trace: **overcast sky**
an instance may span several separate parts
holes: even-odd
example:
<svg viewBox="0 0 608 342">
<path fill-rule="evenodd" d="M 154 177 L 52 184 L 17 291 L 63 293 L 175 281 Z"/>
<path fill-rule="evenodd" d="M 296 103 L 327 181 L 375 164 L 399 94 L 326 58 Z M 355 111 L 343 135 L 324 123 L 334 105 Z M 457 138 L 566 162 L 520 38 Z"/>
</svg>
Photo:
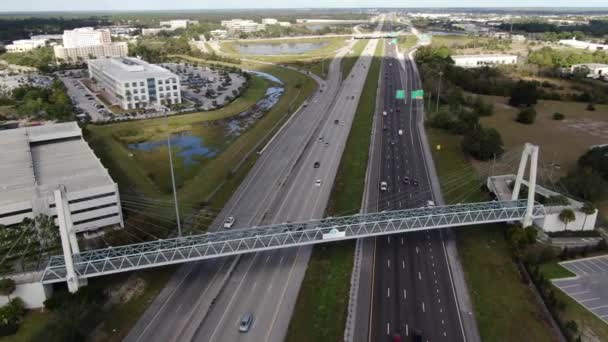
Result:
<svg viewBox="0 0 608 342">
<path fill-rule="evenodd" d="M 565 0 L 512 0 L 508 2 L 501 1 L 475 0 L 421 0 L 417 1 L 377 0 L 262 0 L 255 1 L 249 0 L 232 0 L 228 1 L 206 0 L 76 0 L 0 0 L 0 12 L 17 11 L 72 11 L 95 10 L 124 10 L 209 9 L 268 8 L 283 8 L 288 7 L 292 8 L 329 7 L 335 8 L 340 7 L 392 7 L 396 6 L 405 7 L 484 7 L 499 6 L 522 7 L 557 7 L 561 6 L 592 7 L 608 7 L 608 0 L 583 0 L 579 1 Z"/>
<path fill-rule="evenodd" d="M 604 7 L 608 5 L 607 0 L 582 0 L 578 1 L 566 0 L 512 0 L 506 3 L 498 0 L 422 0 L 418 1 L 388 0 L 295 0 L 288 1 L 282 0 L 232 0 L 228 1 L 206 0 L 175 0 L 171 1 L 165 0 L 28 0 L 24 1 L 12 0 L 0 0 L 0 12 L 29 11 L 58 11 L 123 10 L 210 9 L 265 8 L 283 8 L 288 7 L 293 8 L 330 7 L 334 8 L 341 7 L 486 7 L 499 6 L 522 7 L 557 7 L 561 6 L 594 7 Z"/>
</svg>

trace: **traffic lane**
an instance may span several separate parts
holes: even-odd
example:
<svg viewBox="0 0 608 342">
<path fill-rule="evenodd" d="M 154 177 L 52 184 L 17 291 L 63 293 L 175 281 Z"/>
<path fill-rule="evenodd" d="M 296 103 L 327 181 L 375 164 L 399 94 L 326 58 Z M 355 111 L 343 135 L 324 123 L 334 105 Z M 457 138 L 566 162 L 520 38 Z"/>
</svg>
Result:
<svg viewBox="0 0 608 342">
<path fill-rule="evenodd" d="M 346 139 L 347 134 L 342 133 L 343 137 L 342 141 L 343 140 L 347 140 Z M 350 111 L 354 112 L 354 108 L 355 109 L 351 104 L 350 107 L 352 107 Z M 354 102 L 355 101 L 350 101 L 350 103 Z M 343 106 L 339 108 L 344 108 Z M 344 111 L 340 112 L 343 113 L 344 113 Z M 337 169 L 337 166 L 334 168 Z M 344 128 L 343 126 L 342 128 Z"/>
</svg>

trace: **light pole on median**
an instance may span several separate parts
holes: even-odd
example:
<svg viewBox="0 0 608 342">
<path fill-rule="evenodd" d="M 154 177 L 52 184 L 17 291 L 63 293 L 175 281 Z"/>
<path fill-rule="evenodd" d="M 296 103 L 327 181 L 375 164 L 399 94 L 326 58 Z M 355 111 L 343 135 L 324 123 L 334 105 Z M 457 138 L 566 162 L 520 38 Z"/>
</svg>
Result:
<svg viewBox="0 0 608 342">
<path fill-rule="evenodd" d="M 178 202 L 177 198 L 175 182 L 174 171 L 172 157 L 171 136 L 169 124 L 169 110 L 166 106 L 162 109 L 164 110 L 167 121 L 167 131 L 168 129 L 167 138 L 167 142 L 169 158 L 171 175 L 172 185 L 173 196 L 176 215 L 177 226 L 178 232 L 178 237 L 181 237 L 181 224 L 180 219 Z"/>
<path fill-rule="evenodd" d="M 441 81 L 443 73 L 441 70 L 439 73 L 439 80 L 438 84 L 437 99 L 436 109 L 438 112 L 439 106 L 440 93 L 441 87 Z"/>
</svg>

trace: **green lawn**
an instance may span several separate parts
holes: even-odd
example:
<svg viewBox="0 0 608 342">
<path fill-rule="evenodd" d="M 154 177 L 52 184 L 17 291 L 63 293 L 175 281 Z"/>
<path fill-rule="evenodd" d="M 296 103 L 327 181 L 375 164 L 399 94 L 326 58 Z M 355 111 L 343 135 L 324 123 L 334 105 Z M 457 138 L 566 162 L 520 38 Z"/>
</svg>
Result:
<svg viewBox="0 0 608 342">
<path fill-rule="evenodd" d="M 417 43 L 418 39 L 415 35 L 411 34 L 413 35 L 399 36 L 398 40 L 398 44 L 400 48 L 400 50 L 408 50 L 414 46 Z"/>
<path fill-rule="evenodd" d="M 552 341 L 552 333 L 549 326 L 541 319 L 542 315 L 529 288 L 521 281 L 518 271 L 512 259 L 508 245 L 504 237 L 504 225 L 485 225 L 456 229 L 457 241 L 461 260 L 472 299 L 482 341 Z M 461 201 L 465 192 L 464 201 L 480 200 L 484 198 L 479 190 L 468 191 L 479 184 L 475 180 L 475 175 L 462 169 L 470 165 L 462 154 L 459 142 L 461 138 L 438 130 L 427 129 L 431 146 L 442 145 L 441 151 L 434 150 L 434 157 L 440 179 L 444 179 L 441 187 L 453 189 L 453 185 L 446 184 L 446 179 L 459 171 L 462 178 L 461 182 L 471 183 L 463 188 L 448 192 L 445 197 L 447 202 Z"/>
<path fill-rule="evenodd" d="M 555 279 L 562 278 L 573 277 L 576 275 L 571 272 L 557 263 L 556 261 L 552 263 L 548 263 L 540 265 L 540 270 L 544 275 L 546 279 Z"/>
<path fill-rule="evenodd" d="M 50 318 L 50 314 L 46 313 L 36 310 L 30 310 L 26 315 L 22 324 L 16 334 L 4 337 L 0 337 L 0 342 L 27 342 L 31 341 L 34 337 L 43 332 Z"/>
<path fill-rule="evenodd" d="M 368 42 L 368 40 L 360 40 L 353 46 L 352 52 L 347 53 L 343 58 L 341 67 L 342 69 L 342 76 L 344 80 L 347 76 L 352 69 Z"/>
<path fill-rule="evenodd" d="M 349 242 L 315 245 L 297 301 L 288 331 L 286 341 L 292 342 L 325 341 L 342 341 L 346 318 L 355 243 Z M 376 58 L 372 63 L 356 113 L 332 192 L 327 212 L 330 216 L 343 214 L 347 212 L 359 212 L 364 187 L 373 115 L 375 108 L 375 99 L 381 58 Z M 376 49 L 375 56 L 381 56 L 383 49 L 382 42 Z"/>
</svg>

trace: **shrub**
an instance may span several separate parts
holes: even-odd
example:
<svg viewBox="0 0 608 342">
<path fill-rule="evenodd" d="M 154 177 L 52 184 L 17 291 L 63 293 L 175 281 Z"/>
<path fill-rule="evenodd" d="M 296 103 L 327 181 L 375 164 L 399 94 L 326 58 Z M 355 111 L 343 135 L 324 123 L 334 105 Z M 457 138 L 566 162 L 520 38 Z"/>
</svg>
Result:
<svg viewBox="0 0 608 342">
<path fill-rule="evenodd" d="M 593 103 L 590 103 L 588 104 L 586 109 L 589 111 L 595 111 L 595 107 Z"/>
<path fill-rule="evenodd" d="M 461 145 L 464 151 L 464 152 L 477 159 L 483 161 L 491 159 L 491 158 L 500 156 L 504 151 L 502 139 L 498 131 L 492 128 L 485 128 L 478 126 L 465 133 Z"/>
<path fill-rule="evenodd" d="M 523 109 L 518 113 L 516 121 L 525 124 L 530 124 L 534 123 L 537 114 L 534 108 L 533 107 L 529 107 Z"/>
<path fill-rule="evenodd" d="M 565 116 L 563 113 L 555 112 L 553 115 L 553 119 L 556 120 L 564 120 Z"/>
</svg>

